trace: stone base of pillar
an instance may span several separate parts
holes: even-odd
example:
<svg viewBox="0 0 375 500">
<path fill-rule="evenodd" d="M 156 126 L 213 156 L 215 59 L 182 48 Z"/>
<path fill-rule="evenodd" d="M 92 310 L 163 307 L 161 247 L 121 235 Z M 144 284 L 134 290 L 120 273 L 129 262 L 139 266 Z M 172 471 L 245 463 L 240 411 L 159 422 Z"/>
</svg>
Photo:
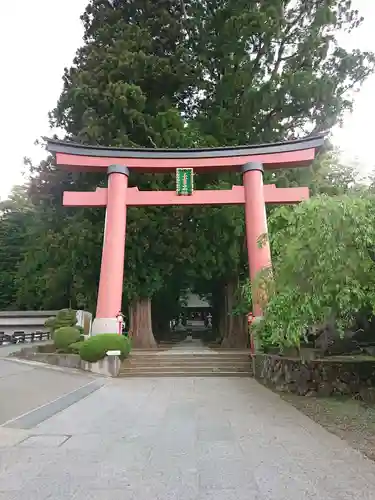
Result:
<svg viewBox="0 0 375 500">
<path fill-rule="evenodd" d="M 81 360 L 81 369 L 94 373 L 95 373 L 110 377 L 118 377 L 121 369 L 121 359 L 117 356 L 106 356 L 105 358 L 95 363 L 91 363 Z"/>
<path fill-rule="evenodd" d="M 119 322 L 118 324 L 117 318 L 95 318 L 92 324 L 91 336 L 92 335 L 94 336 L 100 334 L 118 334 Z"/>
</svg>

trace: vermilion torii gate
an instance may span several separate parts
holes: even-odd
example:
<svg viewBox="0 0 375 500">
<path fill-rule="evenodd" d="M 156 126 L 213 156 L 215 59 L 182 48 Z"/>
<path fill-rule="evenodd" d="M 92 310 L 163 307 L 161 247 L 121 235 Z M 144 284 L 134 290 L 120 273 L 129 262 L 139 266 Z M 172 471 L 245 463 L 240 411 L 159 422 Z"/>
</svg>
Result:
<svg viewBox="0 0 375 500">
<path fill-rule="evenodd" d="M 93 333 L 117 333 L 116 316 L 121 309 L 123 285 L 127 207 L 151 205 L 203 205 L 244 204 L 250 279 L 253 284 L 259 272 L 271 266 L 270 249 L 267 238 L 263 245 L 259 245 L 259 240 L 267 231 L 265 204 L 293 204 L 309 198 L 308 187 L 278 188 L 274 185 L 263 185 L 263 170 L 308 166 L 314 159 L 317 150 L 323 145 L 325 133 L 317 136 L 285 142 L 260 145 L 211 149 L 126 149 L 89 146 L 68 142 L 47 139 L 47 150 L 56 155 L 56 164 L 69 170 L 94 171 L 106 172 L 108 176 L 108 188 L 98 188 L 93 192 L 64 192 L 63 206 L 90 207 L 106 207 L 105 228 L 96 315 L 93 325 Z M 135 170 L 149 173 L 172 172 L 179 168 L 192 168 L 197 172 L 231 170 L 243 170 L 243 186 L 233 186 L 231 190 L 206 190 L 196 191 L 187 196 L 180 196 L 172 191 L 139 191 L 137 187 L 128 188 L 129 171 Z M 253 308 L 254 317 L 262 314 L 260 304 L 255 301 Z"/>
</svg>

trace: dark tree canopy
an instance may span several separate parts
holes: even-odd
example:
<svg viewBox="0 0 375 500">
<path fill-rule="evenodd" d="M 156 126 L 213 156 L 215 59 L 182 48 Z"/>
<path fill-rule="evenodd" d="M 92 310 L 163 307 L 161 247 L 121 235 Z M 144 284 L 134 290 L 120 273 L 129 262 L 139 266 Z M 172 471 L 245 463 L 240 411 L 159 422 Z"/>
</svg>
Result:
<svg viewBox="0 0 375 500">
<path fill-rule="evenodd" d="M 243 0 L 192 1 L 190 21 L 190 40 L 195 58 L 201 69 L 201 81 L 199 86 L 204 98 L 199 102 L 201 126 L 205 133 L 213 136 L 219 143 L 232 144 L 255 142 L 266 142 L 330 128 L 338 121 L 346 109 L 351 109 L 352 99 L 351 90 L 357 89 L 373 68 L 374 58 L 373 54 L 356 50 L 349 52 L 340 46 L 337 36 L 339 31 L 352 32 L 362 22 L 358 12 L 352 9 L 352 2 L 345 0 L 286 0 L 268 0 L 251 4 Z"/>
</svg>

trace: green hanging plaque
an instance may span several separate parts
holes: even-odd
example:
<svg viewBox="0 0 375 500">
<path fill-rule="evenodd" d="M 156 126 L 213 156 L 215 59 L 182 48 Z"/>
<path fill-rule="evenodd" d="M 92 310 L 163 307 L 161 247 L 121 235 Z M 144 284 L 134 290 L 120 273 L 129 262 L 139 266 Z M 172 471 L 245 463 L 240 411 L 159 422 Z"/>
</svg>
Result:
<svg viewBox="0 0 375 500">
<path fill-rule="evenodd" d="M 192 168 L 177 168 L 176 171 L 176 191 L 177 195 L 192 195 L 194 188 L 194 178 L 193 180 L 194 174 Z"/>
</svg>

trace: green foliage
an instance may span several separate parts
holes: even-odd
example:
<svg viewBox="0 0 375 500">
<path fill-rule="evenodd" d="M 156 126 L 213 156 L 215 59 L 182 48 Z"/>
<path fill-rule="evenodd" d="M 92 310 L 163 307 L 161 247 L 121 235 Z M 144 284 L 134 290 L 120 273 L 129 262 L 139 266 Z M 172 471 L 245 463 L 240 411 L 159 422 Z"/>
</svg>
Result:
<svg viewBox="0 0 375 500">
<path fill-rule="evenodd" d="M 75 342 L 69 345 L 68 349 L 71 353 L 75 354 L 79 354 L 80 352 L 80 350 L 84 342 L 84 340 L 80 340 L 82 341 Z"/>
<path fill-rule="evenodd" d="M 56 322 L 56 317 L 53 316 L 48 318 L 47 319 L 44 324 L 44 326 L 50 330 L 53 334 L 55 324 Z"/>
<path fill-rule="evenodd" d="M 110 350 L 117 350 L 121 351 L 120 359 L 125 359 L 128 355 L 131 349 L 131 343 L 130 339 L 124 336 L 115 334 L 102 334 L 91 337 L 84 341 L 80 347 L 79 352 L 82 359 L 89 362 L 96 362 L 102 359 L 106 356 L 106 352 Z"/>
<path fill-rule="evenodd" d="M 183 123 L 176 107 L 180 94 L 185 93 L 194 82 L 194 69 L 185 56 L 183 44 L 185 36 L 180 24 L 182 12 L 181 4 L 172 0 L 157 2 L 151 0 L 133 1 L 117 1 L 112 4 L 99 0 L 91 0 L 82 17 L 85 31 L 83 47 L 78 50 L 73 66 L 65 71 L 63 91 L 52 117 L 57 124 L 81 141 L 123 146 L 134 146 L 139 145 L 151 147 L 162 145 L 173 147 L 181 138 Z"/>
<path fill-rule="evenodd" d="M 17 309 L 17 284 L 16 279 L 19 267 L 22 261 L 24 253 L 27 247 L 27 235 L 28 229 L 33 223 L 33 214 L 31 205 L 27 197 L 27 190 L 25 186 L 16 186 L 13 190 L 8 200 L 0 202 L 0 310 Z"/>
<path fill-rule="evenodd" d="M 56 318 L 56 327 L 58 328 L 64 326 L 72 326 L 76 325 L 77 321 L 76 316 L 76 311 L 71 309 L 62 309 L 57 313 Z"/>
<path fill-rule="evenodd" d="M 76 325 L 76 328 L 79 330 L 80 334 L 81 337 L 84 338 L 85 332 L 84 328 L 81 326 Z"/>
<path fill-rule="evenodd" d="M 246 0 L 219 0 L 215 2 L 193 0 L 187 3 L 189 37 L 187 39 L 202 71 L 199 86 L 202 91 L 200 126 L 205 133 L 210 134 L 220 143 L 266 142 L 308 132 L 327 129 L 334 125 L 345 109 L 350 109 L 352 101 L 350 90 L 356 89 L 373 69 L 374 55 L 354 50 L 350 52 L 341 47 L 337 35 L 339 31 L 354 32 L 361 22 L 360 14 L 352 8 L 352 1 L 330 0 L 323 2 L 319 0 L 287 2 L 280 0 L 250 3 Z"/>
<path fill-rule="evenodd" d="M 247 315 L 252 309 L 252 290 L 250 280 L 246 279 L 240 286 L 239 291 L 239 295 L 236 308 L 234 309 L 233 314 L 240 315 Z"/>
<path fill-rule="evenodd" d="M 67 349 L 70 345 L 79 341 L 80 339 L 80 332 L 76 327 L 64 326 L 66 327 L 61 327 L 54 331 L 54 338 L 53 336 L 54 343 L 57 349 Z"/>
<path fill-rule="evenodd" d="M 75 326 L 77 322 L 76 315 L 76 311 L 71 309 L 62 309 L 58 311 L 56 317 L 52 317 L 48 318 L 45 322 L 45 327 L 49 328 L 53 336 L 55 331 L 63 327 L 71 327 Z M 81 327 L 74 328 L 81 333 Z"/>
<path fill-rule="evenodd" d="M 22 309 L 31 308 L 58 309 L 64 304 L 70 303 L 73 309 L 93 310 L 96 302 L 97 281 L 99 276 L 103 224 L 96 223 L 96 227 L 89 218 L 96 214 L 88 210 L 70 212 L 61 206 L 60 177 L 55 178 L 58 189 L 59 195 L 56 199 L 51 195 L 55 189 L 51 184 L 51 178 L 44 170 L 32 186 L 38 193 L 40 206 L 36 208 L 33 224 L 29 227 L 23 259 L 19 266 L 16 279 L 17 293 L 17 306 Z M 88 218 L 83 217 L 83 213 L 89 214 Z M 70 185 L 65 189 L 73 189 Z M 46 247 L 50 251 L 46 255 Z M 52 193 L 45 192 L 50 189 Z"/>
<path fill-rule="evenodd" d="M 270 299 L 265 312 L 265 320 L 262 324 L 262 336 L 274 344 L 285 346 L 298 346 L 301 338 L 311 326 L 333 320 L 341 332 L 353 325 L 357 313 L 366 308 L 375 312 L 375 277 L 374 268 L 375 252 L 375 198 L 371 195 L 345 195 L 340 197 L 320 196 L 303 203 L 290 211 L 282 208 L 274 212 L 269 222 L 272 248 L 274 249 L 274 291 L 269 292 Z"/>
</svg>

